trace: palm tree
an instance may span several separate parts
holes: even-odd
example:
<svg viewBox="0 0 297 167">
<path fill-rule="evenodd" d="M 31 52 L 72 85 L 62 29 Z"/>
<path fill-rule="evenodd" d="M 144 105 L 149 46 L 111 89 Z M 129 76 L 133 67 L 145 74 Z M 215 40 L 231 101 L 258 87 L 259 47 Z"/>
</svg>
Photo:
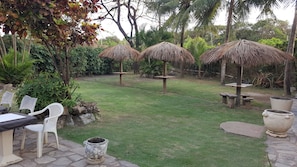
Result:
<svg viewBox="0 0 297 167">
<path fill-rule="evenodd" d="M 190 20 L 191 16 L 197 21 L 197 26 L 210 24 L 214 18 L 217 14 L 221 6 L 222 5 L 228 9 L 228 16 L 226 29 L 225 42 L 228 42 L 232 24 L 232 20 L 244 20 L 248 15 L 253 7 L 260 8 L 261 15 L 270 15 L 274 16 L 272 11 L 272 7 L 276 6 L 285 0 L 261 0 L 263 1 L 255 0 L 248 0 L 244 1 L 240 0 L 228 0 L 226 4 L 224 0 L 170 0 L 149 0 L 147 2 L 149 9 L 157 11 L 158 15 L 167 14 L 171 14 L 167 20 L 164 25 L 172 25 L 175 27 L 176 31 L 180 29 L 180 45 L 183 46 L 185 29 L 187 24 Z M 226 67 L 226 61 L 222 59 L 221 66 L 221 84 L 224 84 Z M 152 8 L 157 6 L 157 8 Z"/>
<path fill-rule="evenodd" d="M 172 27 L 176 32 L 180 30 L 180 38 L 179 42 L 181 47 L 183 47 L 185 31 L 189 22 L 194 21 L 189 18 L 194 18 L 198 25 L 202 25 L 207 24 L 214 19 L 220 5 L 220 0 L 146 0 L 147 7 L 151 10 L 156 11 L 158 18 L 161 18 L 161 15 L 171 14 L 167 20 L 163 25 L 163 27 Z"/>
<path fill-rule="evenodd" d="M 292 1 L 292 3 L 295 3 L 295 13 L 293 22 L 290 35 L 287 49 L 287 53 L 291 54 L 293 57 L 294 52 L 294 48 L 296 33 L 297 15 L 297 1 L 293 0 Z M 294 72 L 291 72 L 293 64 L 289 61 L 287 61 L 285 66 L 284 77 L 284 89 L 285 95 L 291 95 L 290 86 L 291 88 L 291 74 Z"/>
<path fill-rule="evenodd" d="M 181 47 L 183 48 L 185 36 L 184 38 L 186 27 L 187 29 L 188 24 L 191 20 L 191 15 L 196 20 L 198 25 L 202 25 L 207 24 L 212 20 L 213 20 L 220 5 L 220 0 L 147 0 L 146 3 L 148 8 L 156 12 L 160 19 L 160 15 L 171 14 L 167 20 L 163 25 L 165 28 L 166 26 L 170 27 L 170 26 L 174 28 L 176 33 L 180 30 L 180 37 L 179 42 Z M 181 62 L 180 66 L 181 70 L 181 77 L 183 77 L 183 65 Z"/>
</svg>

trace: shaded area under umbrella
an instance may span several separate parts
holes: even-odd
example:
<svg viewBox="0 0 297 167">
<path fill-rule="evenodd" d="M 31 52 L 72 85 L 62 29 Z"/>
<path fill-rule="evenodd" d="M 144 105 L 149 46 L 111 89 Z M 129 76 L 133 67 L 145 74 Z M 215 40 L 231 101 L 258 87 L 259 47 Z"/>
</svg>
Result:
<svg viewBox="0 0 297 167">
<path fill-rule="evenodd" d="M 200 56 L 200 60 L 205 64 L 216 62 L 220 60 L 225 60 L 229 63 L 233 63 L 237 65 L 237 82 L 236 93 L 237 97 L 236 102 L 236 106 L 239 106 L 240 102 L 241 87 L 242 77 L 242 67 L 250 67 L 262 65 L 279 64 L 283 63 L 287 60 L 293 60 L 294 57 L 287 53 L 273 47 L 252 41 L 246 40 L 238 40 L 223 44 L 217 47 L 205 52 Z"/>
<path fill-rule="evenodd" d="M 168 76 L 167 75 L 167 62 L 173 62 L 188 63 L 192 64 L 196 61 L 195 60 L 191 53 L 185 49 L 181 47 L 171 43 L 167 42 L 163 42 L 159 43 L 149 47 L 140 53 L 139 59 L 147 58 L 160 60 L 163 61 L 163 70 L 161 78 L 163 79 L 163 93 L 166 93 L 166 79 L 170 77 Z"/>
<path fill-rule="evenodd" d="M 123 61 L 128 59 L 137 60 L 137 58 L 140 54 L 140 52 L 133 48 L 128 45 L 118 44 L 118 45 L 111 47 L 108 48 L 102 51 L 99 55 L 99 57 L 106 57 L 112 59 L 113 59 L 120 62 L 120 73 L 119 71 L 120 79 L 120 85 L 122 85 L 122 75 L 124 74 L 123 69 L 122 61 L 123 63 Z"/>
</svg>

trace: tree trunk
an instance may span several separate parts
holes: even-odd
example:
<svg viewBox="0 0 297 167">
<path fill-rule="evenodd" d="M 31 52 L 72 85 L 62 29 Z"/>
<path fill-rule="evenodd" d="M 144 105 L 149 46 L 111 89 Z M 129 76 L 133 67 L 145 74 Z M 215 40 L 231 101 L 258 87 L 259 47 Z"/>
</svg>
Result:
<svg viewBox="0 0 297 167">
<path fill-rule="evenodd" d="M 234 0 L 231 0 L 230 5 L 228 12 L 228 17 L 226 29 L 225 43 L 227 43 L 229 41 L 230 31 L 232 23 L 232 19 L 234 4 Z M 222 60 L 221 65 L 221 85 L 224 85 L 225 84 L 225 80 L 226 66 L 226 60 Z"/>
<path fill-rule="evenodd" d="M 182 25 L 181 35 L 180 40 L 180 46 L 183 47 L 184 40 L 185 26 L 186 26 L 185 23 Z M 183 78 L 184 76 L 184 64 L 182 61 L 180 65 L 180 70 L 181 72 L 180 77 Z"/>
<path fill-rule="evenodd" d="M 291 95 L 291 93 L 290 89 L 292 80 L 291 80 L 293 72 L 291 71 L 294 70 L 293 65 L 294 64 L 290 61 L 286 61 L 284 75 L 284 91 L 285 95 Z M 296 33 L 297 15 L 297 2 L 295 2 L 295 13 L 293 22 L 292 26 L 289 40 L 287 49 L 287 53 L 291 54 L 293 57 L 294 52 L 294 48 Z"/>
</svg>

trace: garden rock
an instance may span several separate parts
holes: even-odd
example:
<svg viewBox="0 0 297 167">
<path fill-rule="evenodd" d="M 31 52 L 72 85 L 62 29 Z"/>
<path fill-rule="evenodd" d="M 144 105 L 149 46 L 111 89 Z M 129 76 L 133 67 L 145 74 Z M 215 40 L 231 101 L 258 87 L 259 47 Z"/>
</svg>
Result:
<svg viewBox="0 0 297 167">
<path fill-rule="evenodd" d="M 96 103 L 92 102 L 80 102 L 74 107 L 73 107 L 69 113 L 69 115 L 61 117 L 61 124 L 63 124 L 62 127 L 65 125 L 70 126 L 81 125 L 85 125 L 90 123 L 96 121 L 97 117 L 98 116 L 100 111 L 98 108 Z"/>
</svg>

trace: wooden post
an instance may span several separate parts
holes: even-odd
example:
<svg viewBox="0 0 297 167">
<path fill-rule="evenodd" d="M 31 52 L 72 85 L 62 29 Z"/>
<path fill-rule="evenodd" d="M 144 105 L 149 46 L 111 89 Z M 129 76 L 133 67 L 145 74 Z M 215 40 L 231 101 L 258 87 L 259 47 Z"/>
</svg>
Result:
<svg viewBox="0 0 297 167">
<path fill-rule="evenodd" d="M 119 73 L 120 77 L 120 85 L 122 85 L 122 76 L 123 68 L 122 61 L 120 61 L 120 75 Z"/>
<path fill-rule="evenodd" d="M 163 93 L 166 93 L 166 78 L 167 72 L 166 61 L 163 61 Z"/>
<path fill-rule="evenodd" d="M 241 91 L 241 81 L 242 83 L 241 74 L 241 70 L 242 72 L 241 68 L 242 69 L 240 65 L 237 65 L 237 77 L 236 92 L 237 97 L 236 100 L 236 106 L 240 106 Z"/>
</svg>

